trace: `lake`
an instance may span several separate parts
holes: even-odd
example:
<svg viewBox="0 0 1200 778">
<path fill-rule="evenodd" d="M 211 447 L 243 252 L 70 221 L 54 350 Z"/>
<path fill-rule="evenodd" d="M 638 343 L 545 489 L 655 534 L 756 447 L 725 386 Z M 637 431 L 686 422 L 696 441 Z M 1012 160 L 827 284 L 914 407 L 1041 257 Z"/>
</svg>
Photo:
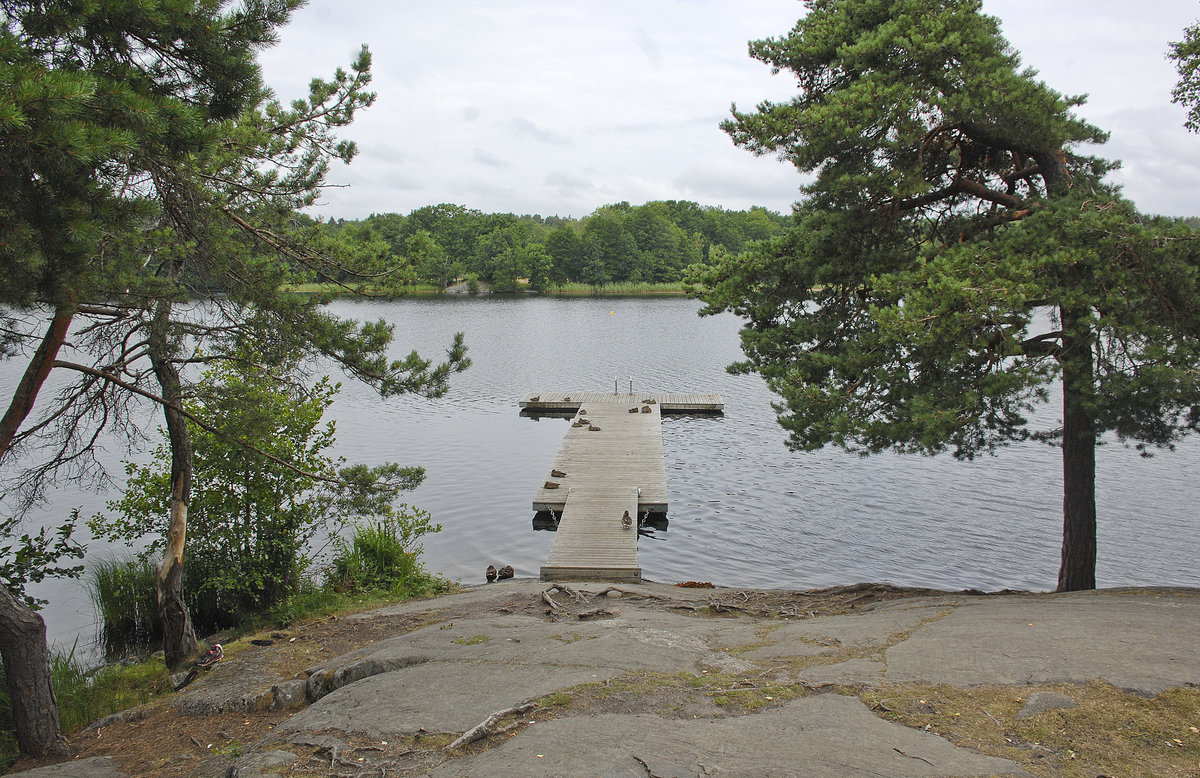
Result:
<svg viewBox="0 0 1200 778">
<path fill-rule="evenodd" d="M 451 392 L 438 400 L 404 397 L 381 400 L 367 388 L 347 382 L 334 405 L 339 453 L 352 461 L 423 465 L 428 478 L 404 500 L 428 510 L 445 529 L 424 540 L 426 567 L 463 583 L 482 583 L 487 564 L 511 564 L 520 576 L 536 576 L 555 536 L 532 528 L 531 499 L 548 472 L 568 422 L 520 417 L 517 402 L 527 393 L 543 391 L 611 391 L 614 385 L 639 392 L 721 393 L 727 406 L 722 417 L 666 417 L 662 428 L 670 501 L 669 530 L 641 538 L 639 552 L 645 578 L 666 582 L 700 580 L 738 587 L 807 588 L 868 581 L 949 589 L 1053 589 L 1056 585 L 1061 535 L 1061 460 L 1059 451 L 1037 443 L 1015 446 L 975 461 L 886 454 L 864 458 L 835 450 L 790 453 L 770 404 L 773 398 L 760 377 L 728 375 L 724 366 L 741 358 L 736 317 L 698 318 L 698 302 L 684 299 L 459 298 L 334 304 L 337 313 L 362 319 L 384 318 L 396 325 L 398 357 L 415 347 L 426 357 L 441 355 L 456 331 L 464 332 L 474 366 L 453 378 Z M 1145 459 L 1117 444 L 1098 452 L 1099 586 L 1171 585 L 1200 587 L 1200 522 L 1196 521 L 1195 481 L 1200 445 L 1190 439 L 1176 450 Z M 95 636 L 94 617 L 80 586 L 72 582 L 45 583 L 33 593 L 55 600 L 45 613 L 53 640 L 69 645 L 77 634 L 85 644 Z M 104 498 L 64 487 L 34 519 L 52 523 L 80 504 L 86 516 L 103 508 Z M 23 365 L 0 363 L 0 389 L 7 399 Z M 1055 424 L 1059 408 L 1049 405 L 1036 416 L 1046 427 Z M 105 544 L 94 544 L 90 556 L 112 553 Z M 118 473 L 121 451 L 108 454 Z"/>
</svg>

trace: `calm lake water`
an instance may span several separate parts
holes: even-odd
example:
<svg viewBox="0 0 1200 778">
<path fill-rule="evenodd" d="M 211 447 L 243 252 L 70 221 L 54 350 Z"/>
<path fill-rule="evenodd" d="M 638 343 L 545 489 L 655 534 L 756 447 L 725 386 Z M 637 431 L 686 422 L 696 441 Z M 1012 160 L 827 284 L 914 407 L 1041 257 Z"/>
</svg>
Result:
<svg viewBox="0 0 1200 778">
<path fill-rule="evenodd" d="M 464 331 L 474 365 L 454 378 L 448 396 L 435 400 L 407 397 L 381 400 L 364 387 L 346 382 L 332 412 L 337 420 L 338 453 L 355 462 L 420 464 L 428 478 L 406 501 L 430 511 L 444 529 L 424 542 L 426 567 L 463 583 L 481 583 L 487 564 L 512 564 L 520 576 L 536 576 L 553 540 L 553 533 L 533 531 L 531 502 L 567 429 L 566 420 L 522 418 L 516 405 L 523 394 L 540 391 L 611 391 L 616 380 L 624 392 L 632 378 L 636 392 L 710 392 L 724 395 L 725 416 L 664 418 L 663 437 L 670 498 L 669 529 L 641 539 L 639 552 L 645 578 L 661 581 L 705 580 L 728 586 L 806 588 L 868 581 L 951 589 L 1053 589 L 1056 584 L 1061 534 L 1061 463 L 1059 450 L 1029 443 L 974 462 L 887 454 L 866 458 L 835 451 L 789 453 L 771 407 L 772 396 L 758 376 L 731 376 L 723 368 L 740 357 L 737 318 L 697 318 L 698 302 L 682 299 L 496 299 L 486 298 L 335 304 L 338 313 L 362 319 L 384 318 L 397 326 L 397 357 L 415 347 L 428 357 L 441 354 L 456 331 Z M 1200 585 L 1200 524 L 1197 520 L 1195 474 L 1200 463 L 1200 444 L 1193 440 L 1147 460 L 1116 444 L 1102 448 L 1098 455 L 1099 585 Z M 77 583 L 41 585 L 34 594 L 54 599 L 46 614 L 52 638 L 63 644 L 94 639 L 92 608 Z M 103 508 L 103 497 L 64 489 L 34 518 L 53 523 L 78 504 L 86 516 Z M 9 397 L 19 367 L 0 362 L 0 390 Z M 1038 418 L 1054 425 L 1059 409 L 1047 406 Z M 112 553 L 98 543 L 89 555 Z M 112 452 L 115 472 L 124 454 Z"/>
</svg>

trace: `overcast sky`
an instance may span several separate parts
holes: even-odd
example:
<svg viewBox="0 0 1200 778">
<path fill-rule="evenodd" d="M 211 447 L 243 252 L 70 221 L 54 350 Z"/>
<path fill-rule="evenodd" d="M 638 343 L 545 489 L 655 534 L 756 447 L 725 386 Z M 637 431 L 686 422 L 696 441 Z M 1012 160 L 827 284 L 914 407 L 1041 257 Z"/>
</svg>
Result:
<svg viewBox="0 0 1200 778">
<path fill-rule="evenodd" d="M 377 102 L 343 134 L 357 141 L 361 152 L 350 167 L 336 165 L 329 178 L 341 187 L 327 189 L 315 215 L 354 218 L 385 212 L 406 213 L 425 204 L 454 203 L 485 211 L 582 217 L 607 202 L 682 199 L 735 210 L 760 205 L 785 213 L 798 196 L 799 175 L 792 166 L 736 148 L 718 127 L 733 101 L 745 111 L 762 99 L 783 100 L 795 93 L 794 81 L 747 56 L 747 40 L 785 35 L 804 10 L 797 0 L 311 0 L 282 32 L 281 43 L 262 56 L 267 81 L 285 100 L 305 94 L 308 80 L 349 64 L 361 43 L 371 47 Z M 1144 212 L 1200 216 L 1200 136 L 1183 130 L 1184 111 L 1169 100 L 1177 76 L 1165 50 L 1200 13 L 1198 0 L 984 0 L 985 12 L 1001 17 L 1003 34 L 1051 87 L 1064 94 L 1089 94 L 1081 114 L 1113 135 L 1100 154 L 1124 163 L 1114 178 Z"/>
</svg>

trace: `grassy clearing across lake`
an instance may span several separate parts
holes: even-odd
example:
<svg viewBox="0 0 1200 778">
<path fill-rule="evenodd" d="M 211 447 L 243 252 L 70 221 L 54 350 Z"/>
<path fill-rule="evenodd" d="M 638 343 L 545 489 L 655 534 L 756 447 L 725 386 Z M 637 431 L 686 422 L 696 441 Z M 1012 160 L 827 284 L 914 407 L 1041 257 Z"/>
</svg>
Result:
<svg viewBox="0 0 1200 778">
<path fill-rule="evenodd" d="M 552 297 L 680 297 L 687 293 L 680 282 L 621 282 L 606 284 L 599 287 L 581 283 L 569 283 L 554 285 L 543 291 L 534 294 Z M 285 289 L 288 293 L 314 295 L 331 295 L 337 297 L 349 297 L 360 292 L 366 297 L 372 297 L 371 291 L 357 286 L 343 286 L 325 283 L 310 283 L 290 286 Z M 403 297 L 429 298 L 442 296 L 444 291 L 433 285 L 419 284 L 406 288 Z M 523 284 L 517 292 L 506 295 L 517 295 L 533 293 Z M 486 297 L 490 294 L 502 294 L 482 291 L 477 295 L 455 294 L 464 297 L 473 296 Z"/>
<path fill-rule="evenodd" d="M 580 283 L 569 283 L 552 287 L 543 293 L 548 296 L 576 297 L 595 296 L 645 296 L 649 297 L 662 296 L 682 296 L 687 294 L 679 282 L 652 283 L 648 282 L 622 282 L 608 284 L 598 287 Z"/>
<path fill-rule="evenodd" d="M 288 293 L 306 295 L 331 295 L 335 297 L 346 297 L 360 295 L 366 297 L 378 296 L 367 287 L 361 284 L 306 283 L 286 286 L 283 290 Z M 436 297 L 442 294 L 442 290 L 437 286 L 426 284 L 415 284 L 405 289 L 404 296 L 423 297 Z"/>
</svg>

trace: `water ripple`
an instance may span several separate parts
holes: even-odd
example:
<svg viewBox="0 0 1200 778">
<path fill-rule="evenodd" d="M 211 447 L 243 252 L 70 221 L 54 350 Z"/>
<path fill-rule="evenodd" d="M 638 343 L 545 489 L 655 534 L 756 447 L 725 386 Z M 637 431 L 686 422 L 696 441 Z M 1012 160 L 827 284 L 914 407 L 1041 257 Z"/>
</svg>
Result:
<svg viewBox="0 0 1200 778">
<path fill-rule="evenodd" d="M 531 500 L 551 465 L 567 425 L 560 419 L 519 418 L 516 403 L 526 393 L 551 390 L 600 391 L 634 382 L 635 391 L 718 392 L 727 403 L 725 416 L 664 418 L 663 435 L 671 510 L 669 529 L 639 543 L 645 577 L 665 581 L 701 579 L 732 586 L 809 587 L 868 581 L 947 588 L 1053 588 L 1057 578 L 1061 525 L 1061 463 L 1058 450 L 1032 445 L 1016 446 L 974 462 L 889 454 L 863 458 L 837 451 L 790 452 L 771 408 L 772 397 L 759 377 L 730 375 L 724 367 L 741 358 L 735 317 L 697 318 L 698 303 L 687 300 L 559 300 L 534 298 L 335 303 L 336 312 L 362 319 L 385 319 L 396 326 L 398 359 L 414 348 L 435 359 L 450 345 L 455 332 L 464 332 L 474 366 L 453 378 L 450 393 L 438 400 L 404 397 L 381 400 L 367 388 L 347 380 L 334 406 L 340 454 L 356 462 L 418 464 L 427 468 L 426 482 L 406 499 L 432 512 L 445 529 L 424 543 L 429 568 L 465 582 L 481 582 L 487 564 L 512 564 L 520 575 L 537 575 L 554 535 L 532 530 Z M 1099 585 L 1200 585 L 1197 552 L 1200 542 L 1194 486 L 1200 443 L 1191 440 L 1148 461 L 1115 444 L 1098 451 Z M 73 582 L 45 582 L 37 592 L 59 603 L 46 614 L 52 637 L 67 641 L 93 621 L 84 594 Z M 39 514 L 46 525 L 56 525 L 74 505 L 86 516 L 103 509 L 104 497 L 63 488 Z M 15 383 L 20 366 L 8 361 L 0 372 L 0 388 Z M 1038 420 L 1053 425 L 1058 412 L 1053 404 L 1037 413 Z M 119 472 L 120 452 L 111 455 L 114 472 Z M 93 556 L 112 548 L 95 543 Z"/>
<path fill-rule="evenodd" d="M 515 402 L 529 391 L 626 389 L 632 377 L 636 391 L 720 392 L 727 402 L 726 416 L 666 418 L 663 435 L 671 505 L 669 530 L 641 543 L 640 556 L 646 577 L 662 580 L 704 578 L 736 586 L 820 586 L 864 580 L 953 588 L 1053 588 L 1056 581 L 1061 527 L 1061 465 L 1058 450 L 1032 445 L 1016 446 L 975 462 L 886 454 L 865 459 L 839 451 L 789 452 L 771 407 L 772 397 L 759 377 L 729 375 L 723 368 L 740 358 L 736 318 L 696 318 L 697 303 L 685 300 L 604 300 L 492 299 L 350 305 L 357 315 L 383 315 L 425 352 L 436 353 L 456 331 L 464 331 L 475 365 L 456 379 L 447 399 L 424 403 L 407 400 L 362 420 L 363 407 L 339 406 L 339 439 L 358 456 L 375 456 L 382 423 L 397 425 L 392 437 L 430 470 L 430 478 L 412 499 L 434 510 L 448 528 L 426 548 L 431 565 L 474 581 L 489 561 L 507 561 L 535 573 L 553 536 L 529 531 L 531 493 L 544 476 L 564 431 L 559 420 L 517 419 Z M 1190 474 L 1200 457 L 1200 448 L 1191 440 L 1177 451 L 1146 461 L 1115 445 L 1102 448 L 1099 457 L 1100 577 L 1102 585 L 1142 583 L 1200 585 L 1194 554 L 1200 535 L 1192 507 Z M 1039 409 L 1036 419 L 1052 425 L 1057 415 L 1054 405 Z M 471 488 L 448 487 L 447 479 L 460 479 Z"/>
</svg>

